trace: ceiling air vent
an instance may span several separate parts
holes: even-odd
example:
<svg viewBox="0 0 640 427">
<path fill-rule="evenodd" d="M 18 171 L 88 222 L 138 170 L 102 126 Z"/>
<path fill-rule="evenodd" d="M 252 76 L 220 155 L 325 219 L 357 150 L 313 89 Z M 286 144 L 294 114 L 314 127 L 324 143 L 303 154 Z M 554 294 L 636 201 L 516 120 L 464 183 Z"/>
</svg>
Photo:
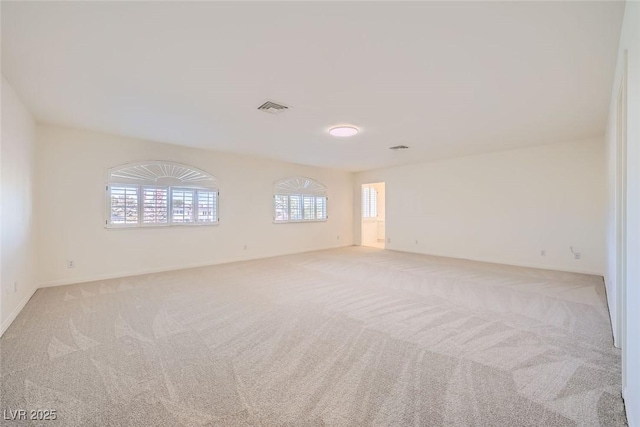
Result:
<svg viewBox="0 0 640 427">
<path fill-rule="evenodd" d="M 278 114 L 284 112 L 290 108 L 290 107 L 280 103 L 278 103 L 271 101 L 266 101 L 256 109 L 272 114 Z"/>
<path fill-rule="evenodd" d="M 389 147 L 390 151 L 391 150 L 397 151 L 400 150 L 408 149 L 409 147 L 405 145 L 396 145 L 398 146 Z"/>
</svg>

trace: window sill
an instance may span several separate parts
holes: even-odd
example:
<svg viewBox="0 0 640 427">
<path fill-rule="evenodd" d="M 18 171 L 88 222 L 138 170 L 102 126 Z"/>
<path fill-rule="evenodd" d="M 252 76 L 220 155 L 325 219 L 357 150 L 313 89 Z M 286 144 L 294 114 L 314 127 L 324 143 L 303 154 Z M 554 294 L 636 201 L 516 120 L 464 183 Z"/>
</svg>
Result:
<svg viewBox="0 0 640 427">
<path fill-rule="evenodd" d="M 160 225 L 128 226 L 118 226 L 108 225 L 104 227 L 107 230 L 132 230 L 155 229 L 178 228 L 208 227 L 215 226 L 219 226 L 219 220 L 218 222 L 210 223 L 176 224 Z"/>
<path fill-rule="evenodd" d="M 294 220 L 281 221 L 273 220 L 272 222 L 275 224 L 289 224 L 308 223 L 316 223 L 327 222 L 327 219 L 323 219 L 321 220 L 298 220 L 292 221 Z"/>
</svg>

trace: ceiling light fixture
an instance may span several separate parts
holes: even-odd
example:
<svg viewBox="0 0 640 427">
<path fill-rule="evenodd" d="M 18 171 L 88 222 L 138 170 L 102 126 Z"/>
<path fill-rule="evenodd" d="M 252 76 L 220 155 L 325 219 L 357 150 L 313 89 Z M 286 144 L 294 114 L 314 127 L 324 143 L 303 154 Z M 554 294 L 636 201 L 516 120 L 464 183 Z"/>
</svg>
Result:
<svg viewBox="0 0 640 427">
<path fill-rule="evenodd" d="M 334 127 L 329 130 L 330 135 L 334 136 L 335 137 L 349 137 L 353 136 L 357 134 L 359 130 L 355 127 L 351 126 L 336 126 L 338 127 Z"/>
</svg>

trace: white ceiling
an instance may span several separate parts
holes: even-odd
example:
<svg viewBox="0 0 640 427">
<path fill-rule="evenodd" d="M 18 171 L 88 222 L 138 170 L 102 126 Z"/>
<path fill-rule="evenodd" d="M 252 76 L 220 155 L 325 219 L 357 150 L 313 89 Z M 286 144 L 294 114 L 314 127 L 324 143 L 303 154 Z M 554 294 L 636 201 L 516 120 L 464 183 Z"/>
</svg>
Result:
<svg viewBox="0 0 640 427">
<path fill-rule="evenodd" d="M 249 154 L 312 165 L 359 170 L 462 155 L 599 136 L 604 132 L 624 4 L 619 2 L 342 2 L 233 3 L 79 2 L 2 2 L 2 70 L 38 121 L 172 143 Z M 328 136 L 328 127 L 343 123 L 357 125 L 362 133 L 346 140 Z M 267 98 L 293 106 L 283 115 L 271 115 L 255 110 Z M 387 147 L 402 143 L 411 149 L 395 153 Z"/>
</svg>

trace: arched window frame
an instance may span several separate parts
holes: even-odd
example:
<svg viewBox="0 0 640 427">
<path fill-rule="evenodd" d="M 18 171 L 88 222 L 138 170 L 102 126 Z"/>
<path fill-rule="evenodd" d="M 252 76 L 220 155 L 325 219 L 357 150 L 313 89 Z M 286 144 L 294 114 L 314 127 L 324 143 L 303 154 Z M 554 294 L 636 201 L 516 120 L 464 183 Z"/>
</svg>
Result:
<svg viewBox="0 0 640 427">
<path fill-rule="evenodd" d="M 280 179 L 274 183 L 273 208 L 273 222 L 278 224 L 285 223 L 323 222 L 328 219 L 327 206 L 327 187 L 311 178 L 297 176 Z"/>
<path fill-rule="evenodd" d="M 105 227 L 111 229 L 186 226 L 210 226 L 219 224 L 219 194 L 216 177 L 202 170 L 185 164 L 168 161 L 142 161 L 116 166 L 108 170 L 106 180 Z"/>
</svg>

